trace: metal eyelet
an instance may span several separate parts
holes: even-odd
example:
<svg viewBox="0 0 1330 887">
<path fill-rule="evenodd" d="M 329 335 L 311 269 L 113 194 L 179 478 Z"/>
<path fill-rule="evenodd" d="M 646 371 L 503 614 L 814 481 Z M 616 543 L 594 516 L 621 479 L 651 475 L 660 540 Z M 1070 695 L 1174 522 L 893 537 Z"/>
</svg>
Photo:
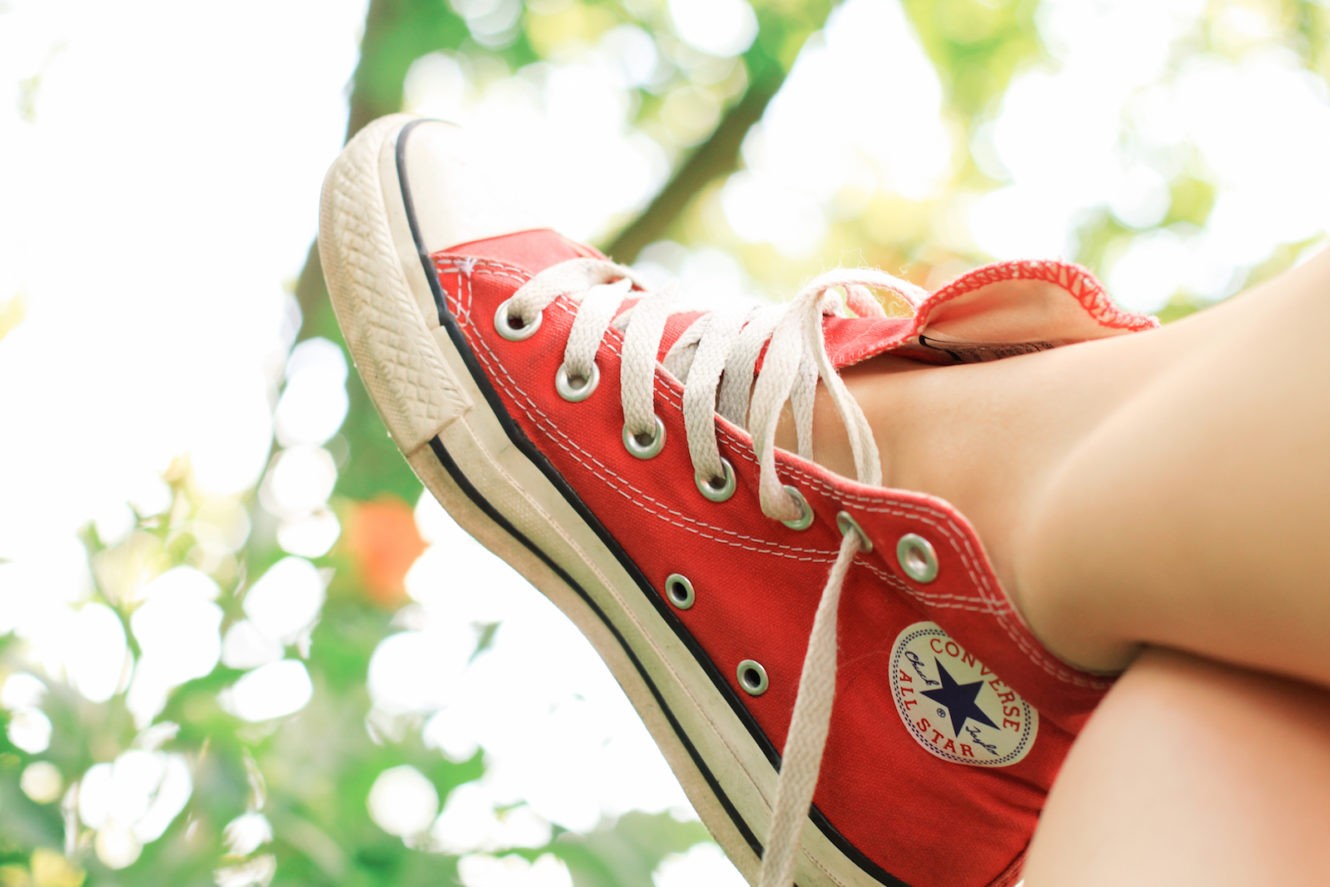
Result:
<svg viewBox="0 0 1330 887">
<path fill-rule="evenodd" d="M 665 583 L 665 592 L 667 597 L 674 606 L 681 610 L 691 609 L 695 602 L 695 592 L 691 581 L 681 574 L 673 573 L 668 576 Z"/>
<path fill-rule="evenodd" d="M 790 485 L 784 485 L 783 488 L 790 497 L 794 500 L 800 511 L 799 516 L 793 519 L 782 521 L 785 526 L 791 529 L 799 531 L 808 529 L 812 524 L 814 515 L 811 507 L 801 492 L 796 488 Z"/>
<path fill-rule="evenodd" d="M 558 393 L 566 402 L 582 402 L 597 388 L 600 378 L 599 366 L 593 362 L 589 375 L 571 376 L 566 364 L 560 365 L 555 377 L 555 386 Z"/>
<path fill-rule="evenodd" d="M 713 502 L 724 502 L 731 498 L 736 489 L 736 478 L 732 464 L 722 457 L 723 476 L 707 478 L 695 474 L 695 482 L 699 491 L 704 497 Z"/>
<path fill-rule="evenodd" d="M 871 552 L 874 544 L 856 520 L 847 511 L 839 511 L 836 517 L 837 525 L 843 535 L 847 535 L 852 532 L 858 535 L 863 552 Z"/>
<path fill-rule="evenodd" d="M 538 313 L 530 320 L 513 316 L 509 311 L 511 299 L 501 302 L 495 313 L 495 327 L 500 336 L 510 341 L 520 341 L 530 338 L 540 327 L 543 315 Z"/>
<path fill-rule="evenodd" d="M 651 434 L 632 432 L 626 423 L 623 428 L 622 437 L 624 445 L 630 454 L 640 459 L 648 459 L 652 458 L 661 452 L 665 441 L 665 427 L 662 420 L 657 415 L 654 419 L 653 430 Z"/>
<path fill-rule="evenodd" d="M 759 696 L 766 692 L 769 686 L 769 680 L 765 668 L 755 660 L 747 659 L 739 663 L 736 672 L 739 687 L 752 696 Z"/>
<path fill-rule="evenodd" d="M 934 548 L 925 538 L 912 532 L 901 537 L 897 545 L 896 552 L 898 562 L 902 570 L 908 577 L 921 584 L 931 583 L 937 576 L 939 568 Z"/>
</svg>

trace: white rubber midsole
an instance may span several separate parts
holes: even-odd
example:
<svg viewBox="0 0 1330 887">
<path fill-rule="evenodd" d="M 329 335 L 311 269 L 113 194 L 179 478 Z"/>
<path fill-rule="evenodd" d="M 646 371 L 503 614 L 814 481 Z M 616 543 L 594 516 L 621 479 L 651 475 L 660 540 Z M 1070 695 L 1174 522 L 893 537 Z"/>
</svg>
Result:
<svg viewBox="0 0 1330 887">
<path fill-rule="evenodd" d="M 777 775 L 761 748 L 702 667 L 609 548 L 537 466 L 514 445 L 437 316 L 433 293 L 413 238 L 398 179 L 395 144 L 407 117 L 379 120 L 357 136 L 328 173 L 321 215 L 320 251 L 333 302 L 353 358 L 391 434 L 426 487 L 467 531 L 511 564 L 567 614 L 594 645 L 632 701 L 709 829 L 750 882 L 755 879 L 759 860 L 689 752 L 681 731 L 750 832 L 762 838 L 767 832 Z M 810 820 L 805 826 L 797 877 L 800 884 L 877 885 L 880 881 L 858 868 Z M 495 521 L 452 477 L 429 444 L 436 437 L 483 500 L 566 574 L 571 583 Z M 662 703 L 680 726 L 671 725 Z M 642 670 L 623 649 L 631 648 Z"/>
</svg>

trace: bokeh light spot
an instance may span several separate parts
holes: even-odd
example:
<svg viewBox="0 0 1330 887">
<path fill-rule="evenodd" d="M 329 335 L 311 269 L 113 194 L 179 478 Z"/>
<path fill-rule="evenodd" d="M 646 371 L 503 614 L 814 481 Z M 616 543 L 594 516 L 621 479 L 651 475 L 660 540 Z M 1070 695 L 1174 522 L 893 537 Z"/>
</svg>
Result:
<svg viewBox="0 0 1330 887">
<path fill-rule="evenodd" d="M 385 770 L 379 774 L 370 790 L 367 801 L 370 814 L 376 824 L 386 832 L 399 837 L 411 837 L 425 832 L 439 813 L 439 800 L 437 791 L 431 782 L 413 766 L 402 765 Z"/>
</svg>

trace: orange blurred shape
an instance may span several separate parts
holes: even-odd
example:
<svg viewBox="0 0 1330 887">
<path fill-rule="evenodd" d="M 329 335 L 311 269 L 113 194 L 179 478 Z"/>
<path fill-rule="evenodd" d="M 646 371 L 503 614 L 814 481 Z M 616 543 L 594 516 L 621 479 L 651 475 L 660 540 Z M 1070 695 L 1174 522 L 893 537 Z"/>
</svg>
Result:
<svg viewBox="0 0 1330 887">
<path fill-rule="evenodd" d="M 407 571 L 427 546 L 417 530 L 412 508 L 402 500 L 394 497 L 381 497 L 370 501 L 353 501 L 347 506 L 343 542 L 345 550 L 354 563 L 367 596 L 382 607 L 395 608 L 406 601 L 404 582 Z"/>
</svg>

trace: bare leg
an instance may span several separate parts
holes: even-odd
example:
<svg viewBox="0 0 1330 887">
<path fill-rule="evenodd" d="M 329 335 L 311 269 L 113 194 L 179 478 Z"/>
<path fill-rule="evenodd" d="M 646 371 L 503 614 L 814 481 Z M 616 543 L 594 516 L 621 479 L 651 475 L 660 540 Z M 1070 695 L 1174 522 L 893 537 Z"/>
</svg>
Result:
<svg viewBox="0 0 1330 887">
<path fill-rule="evenodd" d="M 1177 337 L 1188 336 L 1182 355 L 1086 436 L 1060 465 L 1031 513 L 1019 592 L 1032 625 L 1089 662 L 1114 664 L 1114 644 L 1140 642 L 1166 646 L 1330 685 L 1330 416 L 1330 350 L 1324 338 L 1330 326 L 1330 253 L 1259 291 L 1176 329 Z"/>
<path fill-rule="evenodd" d="M 1142 644 L 1165 646 L 1330 685 L 1330 657 L 1325 644 L 1330 611 L 1330 252 L 1244 296 L 1159 330 L 981 364 L 922 369 L 896 358 L 879 359 L 846 375 L 878 435 L 888 484 L 932 493 L 953 502 L 974 523 L 1019 610 L 1050 649 L 1076 664 L 1103 671 L 1125 668 Z M 844 442 L 829 434 L 816 440 L 816 458 L 842 473 L 851 470 Z M 814 427 L 837 428 L 826 403 Z"/>
<path fill-rule="evenodd" d="M 1077 740 L 1048 799 L 1024 872 L 1028 887 L 1050 885 L 1323 884 L 1330 880 L 1330 747 L 1330 694 L 1327 690 L 1173 653 L 1148 649 L 1115 686 Z"/>
</svg>

